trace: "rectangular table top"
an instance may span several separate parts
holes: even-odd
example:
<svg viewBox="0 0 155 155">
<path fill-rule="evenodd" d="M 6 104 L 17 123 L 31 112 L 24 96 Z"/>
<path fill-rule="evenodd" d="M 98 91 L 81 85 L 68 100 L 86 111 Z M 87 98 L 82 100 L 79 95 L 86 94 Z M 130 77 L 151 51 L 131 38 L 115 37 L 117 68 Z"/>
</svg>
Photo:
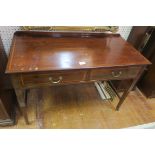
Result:
<svg viewBox="0 0 155 155">
<path fill-rule="evenodd" d="M 36 72 L 41 71 L 67 70 L 96 68 L 119 67 L 130 66 L 147 65 L 151 63 L 137 51 L 133 46 L 128 43 L 118 34 L 91 33 L 85 33 L 63 32 L 47 32 L 17 31 L 14 35 L 7 66 L 6 73 Z"/>
</svg>

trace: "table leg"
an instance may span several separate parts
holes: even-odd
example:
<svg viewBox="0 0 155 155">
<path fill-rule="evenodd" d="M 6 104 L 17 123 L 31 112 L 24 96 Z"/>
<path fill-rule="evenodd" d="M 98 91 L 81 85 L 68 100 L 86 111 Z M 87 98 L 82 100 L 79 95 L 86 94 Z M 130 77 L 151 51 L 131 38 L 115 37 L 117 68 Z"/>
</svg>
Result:
<svg viewBox="0 0 155 155">
<path fill-rule="evenodd" d="M 28 118 L 27 112 L 26 97 L 26 90 L 22 89 L 15 89 L 16 94 L 17 98 L 20 108 L 21 111 L 24 117 L 26 124 L 30 124 Z"/>
<path fill-rule="evenodd" d="M 129 93 L 133 88 L 141 76 L 145 68 L 143 67 L 142 67 L 137 76 L 134 80 L 133 79 L 128 89 L 124 91 L 123 95 L 121 96 L 120 100 L 117 105 L 116 110 L 118 111 L 120 107 L 126 98 Z"/>
</svg>

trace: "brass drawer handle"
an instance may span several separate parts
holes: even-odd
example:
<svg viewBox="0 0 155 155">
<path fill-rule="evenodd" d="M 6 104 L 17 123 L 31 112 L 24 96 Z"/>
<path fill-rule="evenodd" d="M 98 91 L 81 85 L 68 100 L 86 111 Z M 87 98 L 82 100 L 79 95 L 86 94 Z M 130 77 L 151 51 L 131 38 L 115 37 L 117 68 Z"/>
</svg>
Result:
<svg viewBox="0 0 155 155">
<path fill-rule="evenodd" d="M 49 77 L 49 81 L 50 81 L 55 84 L 57 84 L 61 82 L 62 78 L 61 76 L 60 76 L 57 81 L 54 81 L 52 77 Z"/>
<path fill-rule="evenodd" d="M 115 77 L 120 77 L 122 73 L 121 71 L 117 72 L 112 71 L 112 76 Z"/>
</svg>

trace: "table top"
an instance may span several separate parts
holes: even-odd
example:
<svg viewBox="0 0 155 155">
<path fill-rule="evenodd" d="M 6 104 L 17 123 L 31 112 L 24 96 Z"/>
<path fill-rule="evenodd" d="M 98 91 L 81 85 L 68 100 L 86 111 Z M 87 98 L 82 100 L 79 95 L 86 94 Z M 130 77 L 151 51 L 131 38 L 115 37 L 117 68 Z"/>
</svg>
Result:
<svg viewBox="0 0 155 155">
<path fill-rule="evenodd" d="M 80 69 L 96 68 L 119 67 L 130 66 L 147 65 L 151 63 L 139 53 L 133 46 L 128 43 L 118 34 L 92 33 L 57 32 L 51 32 L 21 31 L 17 31 L 14 35 L 7 66 L 6 73 L 36 72 L 41 71 L 69 70 Z"/>
</svg>

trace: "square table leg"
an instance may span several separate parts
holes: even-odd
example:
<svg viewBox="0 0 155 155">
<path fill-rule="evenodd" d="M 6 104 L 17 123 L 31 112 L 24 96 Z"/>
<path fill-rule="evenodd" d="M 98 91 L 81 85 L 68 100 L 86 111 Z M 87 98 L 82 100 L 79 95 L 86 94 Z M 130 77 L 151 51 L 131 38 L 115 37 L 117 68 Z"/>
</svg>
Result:
<svg viewBox="0 0 155 155">
<path fill-rule="evenodd" d="M 117 105 L 116 110 L 118 111 L 120 107 L 126 98 L 129 93 L 133 88 L 140 78 L 145 68 L 146 67 L 142 67 L 139 72 L 136 78 L 132 80 L 130 85 L 129 88 L 126 89 L 123 94 L 120 98 L 120 99 Z"/>
<path fill-rule="evenodd" d="M 27 97 L 26 94 L 26 90 L 22 89 L 15 89 L 15 91 L 17 98 L 19 106 L 23 116 L 24 116 L 24 117 L 26 124 L 30 124 L 28 118 L 27 110 L 26 97 Z"/>
</svg>

